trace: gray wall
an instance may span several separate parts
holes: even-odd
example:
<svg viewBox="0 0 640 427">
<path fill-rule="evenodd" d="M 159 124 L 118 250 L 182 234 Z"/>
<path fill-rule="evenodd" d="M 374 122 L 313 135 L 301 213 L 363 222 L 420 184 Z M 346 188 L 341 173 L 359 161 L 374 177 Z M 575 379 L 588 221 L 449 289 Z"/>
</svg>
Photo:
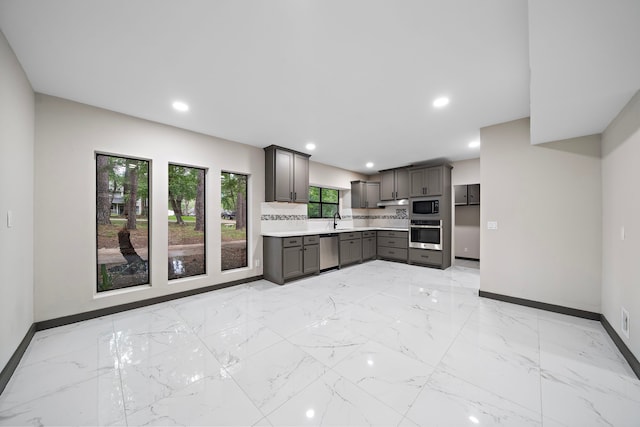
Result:
<svg viewBox="0 0 640 427">
<path fill-rule="evenodd" d="M 640 281 L 638 271 L 640 256 L 640 171 L 638 164 L 640 157 L 640 92 L 638 92 L 604 132 L 602 139 L 603 223 L 602 241 L 603 245 L 602 312 L 637 358 L 640 359 Z M 630 337 L 626 338 L 621 331 L 621 307 L 628 309 L 630 322 Z M 624 241 L 620 232 L 623 227 L 625 232 Z"/>
<path fill-rule="evenodd" d="M 600 135 L 590 136 L 532 146 L 530 142 L 530 121 L 526 118 L 481 129 L 481 273 L 481 290 L 600 313 L 601 286 L 602 202 L 600 148 Z M 498 230 L 487 230 L 487 221 L 498 221 Z"/>
<path fill-rule="evenodd" d="M 34 93 L 18 61 L 2 33 L 0 33 L 0 208 L 0 370 L 4 367 L 31 325 L 34 318 L 33 310 L 34 222 L 33 216 L 34 196 L 34 184 L 33 180 L 34 168 L 33 156 L 34 148 Z M 7 211 L 12 211 L 15 225 L 9 229 L 7 225 Z"/>
<path fill-rule="evenodd" d="M 262 274 L 262 269 L 255 266 L 255 260 L 262 258 L 262 242 L 260 234 L 260 204 L 264 199 L 264 153 L 262 149 L 171 127 L 49 96 L 36 94 L 35 182 L 35 319 L 39 321 L 245 278 Z M 151 159 L 151 285 L 96 294 L 95 207 L 95 151 Z M 167 282 L 167 248 L 168 162 L 207 168 L 207 275 Z M 220 266 L 220 170 L 250 175 L 248 193 L 248 268 L 222 272 Z"/>
</svg>

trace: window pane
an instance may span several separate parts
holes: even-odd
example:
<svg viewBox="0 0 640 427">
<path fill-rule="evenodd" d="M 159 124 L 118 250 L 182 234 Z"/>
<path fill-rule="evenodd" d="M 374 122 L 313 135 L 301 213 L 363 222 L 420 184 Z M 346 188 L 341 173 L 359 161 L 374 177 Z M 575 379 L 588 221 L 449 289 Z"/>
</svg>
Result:
<svg viewBox="0 0 640 427">
<path fill-rule="evenodd" d="M 169 200 L 168 213 L 168 280 L 206 274 L 205 229 L 205 169 L 169 164 L 168 169 L 168 196 Z"/>
<path fill-rule="evenodd" d="M 322 188 L 322 202 L 325 203 L 338 203 L 338 190 L 325 188 Z"/>
<path fill-rule="evenodd" d="M 311 218 L 321 218 L 320 205 L 319 203 L 308 203 L 308 217 Z"/>
<path fill-rule="evenodd" d="M 322 204 L 322 217 L 327 218 L 332 218 L 335 213 L 337 212 L 338 206 L 339 205 L 333 204 Z"/>
<path fill-rule="evenodd" d="M 309 201 L 316 202 L 320 202 L 320 188 L 311 186 L 309 188 Z"/>
<path fill-rule="evenodd" d="M 228 270 L 247 266 L 247 188 L 248 176 L 226 172 L 221 172 L 221 254 L 222 270 Z"/>
<path fill-rule="evenodd" d="M 97 283 L 97 291 L 99 292 L 145 284 L 149 283 L 148 245 L 149 241 L 149 162 L 144 160 L 96 154 L 96 177 Z"/>
</svg>

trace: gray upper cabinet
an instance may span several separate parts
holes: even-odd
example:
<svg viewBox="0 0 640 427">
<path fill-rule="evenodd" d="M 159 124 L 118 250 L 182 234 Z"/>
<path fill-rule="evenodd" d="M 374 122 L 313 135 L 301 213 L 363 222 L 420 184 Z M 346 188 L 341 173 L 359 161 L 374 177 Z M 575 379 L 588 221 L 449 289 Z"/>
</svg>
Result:
<svg viewBox="0 0 640 427">
<path fill-rule="evenodd" d="M 377 208 L 377 204 L 380 200 L 380 182 L 355 181 L 351 181 L 351 208 Z"/>
<path fill-rule="evenodd" d="M 454 186 L 455 198 L 455 206 L 474 205 L 480 205 L 480 184 L 471 184 L 469 185 L 460 185 Z"/>
<path fill-rule="evenodd" d="M 268 202 L 274 201 L 304 203 L 308 203 L 309 171 L 309 155 L 275 146 L 270 146 L 265 148 L 265 200 Z"/>
<path fill-rule="evenodd" d="M 467 186 L 468 200 L 468 204 L 471 205 L 479 205 L 480 203 L 480 184 L 472 184 Z"/>
<path fill-rule="evenodd" d="M 468 203 L 467 190 L 467 185 L 457 185 L 455 186 L 454 187 L 454 203 L 456 206 L 461 205 L 467 205 Z"/>
<path fill-rule="evenodd" d="M 390 170 L 381 173 L 380 194 L 380 200 L 384 201 L 388 201 L 401 199 L 405 199 L 409 197 L 409 174 L 407 168 L 402 168 L 398 169 Z"/>
<path fill-rule="evenodd" d="M 431 196 L 442 195 L 443 191 L 443 182 L 444 166 L 438 166 L 434 167 L 409 169 L 410 193 L 410 197 Z"/>
</svg>

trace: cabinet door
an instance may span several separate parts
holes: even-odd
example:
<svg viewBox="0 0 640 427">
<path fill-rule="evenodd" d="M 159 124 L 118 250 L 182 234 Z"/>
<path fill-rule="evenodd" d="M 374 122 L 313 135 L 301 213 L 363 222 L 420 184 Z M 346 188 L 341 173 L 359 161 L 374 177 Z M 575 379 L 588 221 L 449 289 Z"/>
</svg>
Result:
<svg viewBox="0 0 640 427">
<path fill-rule="evenodd" d="M 304 274 L 315 273 L 319 272 L 319 245 L 305 245 L 303 252 L 303 268 Z"/>
<path fill-rule="evenodd" d="M 294 160 L 293 153 L 277 149 L 275 151 L 275 168 L 274 172 L 275 176 L 274 182 L 275 190 L 275 201 L 292 201 L 293 185 L 293 162 Z"/>
<path fill-rule="evenodd" d="M 455 205 L 467 205 L 468 203 L 467 192 L 467 185 L 455 185 L 454 188 Z"/>
<path fill-rule="evenodd" d="M 364 191 L 364 182 L 359 181 L 355 181 L 351 183 L 351 208 L 365 208 L 365 199 L 366 195 Z"/>
<path fill-rule="evenodd" d="M 425 187 L 424 183 L 425 179 L 424 180 L 425 170 L 423 169 L 413 170 L 409 171 L 410 191 L 410 197 L 419 197 L 425 195 Z"/>
<path fill-rule="evenodd" d="M 381 174 L 380 193 L 380 200 L 387 201 L 395 199 L 395 176 L 394 171 L 388 171 Z"/>
<path fill-rule="evenodd" d="M 307 157 L 298 154 L 294 154 L 293 169 L 293 183 L 292 188 L 293 194 L 292 201 L 299 203 L 308 203 L 309 195 L 309 161 Z"/>
<path fill-rule="evenodd" d="M 362 239 L 356 239 L 349 241 L 352 242 L 351 247 L 351 258 L 352 262 L 362 262 Z"/>
<path fill-rule="evenodd" d="M 468 204 L 471 205 L 479 205 L 480 203 L 480 184 L 473 184 L 467 186 L 468 188 Z"/>
<path fill-rule="evenodd" d="M 376 254 L 376 238 L 374 237 L 363 238 L 362 245 L 362 257 L 364 261 L 370 259 L 375 258 Z"/>
<path fill-rule="evenodd" d="M 303 260 L 302 247 L 300 246 L 293 247 L 283 248 L 282 252 L 283 256 L 282 263 L 283 261 L 283 278 L 286 279 L 293 278 L 299 276 L 303 274 L 302 265 L 303 267 Z"/>
<path fill-rule="evenodd" d="M 409 175 L 408 170 L 404 169 L 395 170 L 396 174 L 396 199 L 405 199 L 409 197 L 410 190 Z"/>
<path fill-rule="evenodd" d="M 365 204 L 367 208 L 377 208 L 377 204 L 380 200 L 380 184 L 376 182 L 366 182 L 366 197 Z"/>
<path fill-rule="evenodd" d="M 426 169 L 425 174 L 425 195 L 431 196 L 434 195 L 442 195 L 442 179 L 443 167 L 434 167 Z"/>
</svg>

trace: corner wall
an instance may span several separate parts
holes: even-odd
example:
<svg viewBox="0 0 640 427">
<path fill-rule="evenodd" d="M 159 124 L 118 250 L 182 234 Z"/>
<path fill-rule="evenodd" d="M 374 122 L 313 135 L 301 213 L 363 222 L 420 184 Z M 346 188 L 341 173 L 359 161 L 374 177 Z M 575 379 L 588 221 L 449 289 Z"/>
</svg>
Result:
<svg viewBox="0 0 640 427">
<path fill-rule="evenodd" d="M 640 181 L 640 169 L 637 164 L 640 159 L 640 90 L 634 96 L 607 128 L 602 136 L 603 225 L 602 236 L 603 248 L 602 299 L 602 313 L 637 359 L 640 359 L 640 289 L 638 269 L 638 263 L 640 259 L 640 194 L 638 190 Z M 630 326 L 628 339 L 621 331 L 621 310 L 623 306 L 629 313 Z M 624 227 L 624 239 L 621 233 Z"/>
<path fill-rule="evenodd" d="M 37 93 L 36 98 L 35 173 L 35 248 L 35 321 L 41 321 L 213 285 L 261 275 L 263 269 L 255 267 L 255 259 L 262 259 L 262 242 L 260 234 L 260 204 L 264 199 L 264 151 L 259 148 L 228 141 Z M 151 285 L 96 294 L 96 202 L 95 151 L 151 160 L 151 232 L 150 241 Z M 168 281 L 167 222 L 168 196 L 168 162 L 207 168 L 206 192 L 207 244 L 207 275 Z M 221 272 L 220 217 L 220 170 L 249 174 L 248 203 L 248 268 Z"/>
<path fill-rule="evenodd" d="M 34 221 L 33 217 L 34 201 L 34 94 L 27 77 L 3 34 L 0 32 L 0 195 L 0 273 L 2 277 L 0 281 L 0 371 L 5 366 L 34 321 L 33 302 L 34 277 L 33 273 L 34 259 Z M 8 228 L 7 211 L 12 211 L 14 227 Z"/>
<path fill-rule="evenodd" d="M 530 120 L 526 118 L 481 129 L 481 286 L 483 291 L 599 313 L 601 309 L 602 221 L 602 205 L 600 143 L 600 135 L 589 136 L 537 145 L 530 145 Z M 498 221 L 498 230 L 487 230 L 487 221 Z"/>
</svg>

